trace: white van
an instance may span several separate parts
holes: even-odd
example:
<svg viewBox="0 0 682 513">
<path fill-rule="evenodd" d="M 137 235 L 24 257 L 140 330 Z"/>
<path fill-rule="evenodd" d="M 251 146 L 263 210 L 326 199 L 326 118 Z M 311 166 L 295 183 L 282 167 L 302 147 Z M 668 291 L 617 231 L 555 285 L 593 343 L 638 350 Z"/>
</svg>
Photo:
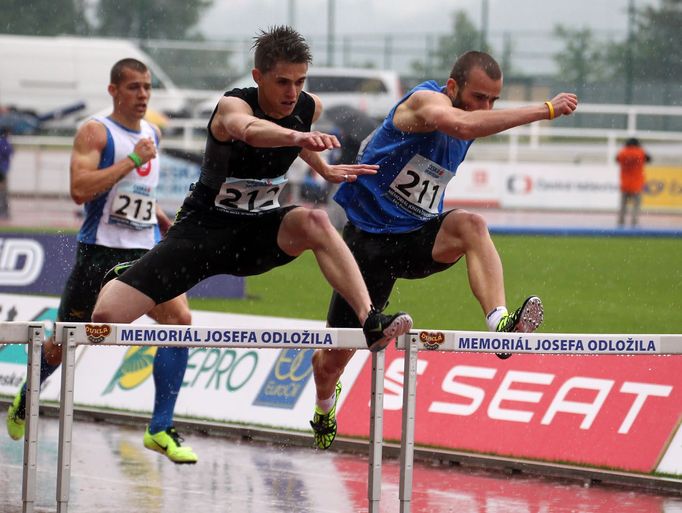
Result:
<svg viewBox="0 0 682 513">
<path fill-rule="evenodd" d="M 129 40 L 65 37 L 45 37 L 0 35 L 0 105 L 42 114 L 81 102 L 85 103 L 85 109 L 79 115 L 95 113 L 110 108 L 112 100 L 107 91 L 111 66 L 122 58 L 135 58 L 145 63 L 150 69 L 153 79 L 153 90 L 149 108 L 172 116 L 187 110 L 186 98 L 153 60 Z"/>
<path fill-rule="evenodd" d="M 320 98 L 325 109 L 335 106 L 349 106 L 359 110 L 371 117 L 377 119 L 382 119 L 402 96 L 403 91 L 398 73 L 394 71 L 366 68 L 339 68 L 309 67 L 304 90 L 314 94 Z M 226 87 L 226 91 L 235 88 L 242 88 L 255 86 L 252 76 L 248 74 L 240 78 Z M 208 118 L 216 105 L 217 98 L 200 104 L 197 110 L 197 115 L 202 118 Z"/>
</svg>

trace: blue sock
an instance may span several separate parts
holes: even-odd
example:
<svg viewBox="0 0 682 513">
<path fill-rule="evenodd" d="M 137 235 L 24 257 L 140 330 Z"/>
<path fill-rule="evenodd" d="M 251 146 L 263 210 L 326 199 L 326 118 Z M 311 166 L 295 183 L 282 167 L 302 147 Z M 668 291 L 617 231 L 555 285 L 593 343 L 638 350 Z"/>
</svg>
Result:
<svg viewBox="0 0 682 513">
<path fill-rule="evenodd" d="M 174 409 L 184 376 L 188 360 L 189 348 L 159 347 L 154 360 L 153 369 L 153 375 L 155 387 L 155 398 L 153 415 L 149 425 L 149 432 L 153 434 L 163 431 L 172 426 Z"/>
<path fill-rule="evenodd" d="M 55 365 L 48 364 L 45 358 L 44 348 L 41 348 L 40 375 L 40 385 L 42 385 L 48 377 L 54 373 L 59 366 L 59 364 Z M 21 418 L 25 418 L 25 407 L 26 395 L 27 381 L 22 386 L 20 391 L 21 397 L 17 415 Z"/>
</svg>

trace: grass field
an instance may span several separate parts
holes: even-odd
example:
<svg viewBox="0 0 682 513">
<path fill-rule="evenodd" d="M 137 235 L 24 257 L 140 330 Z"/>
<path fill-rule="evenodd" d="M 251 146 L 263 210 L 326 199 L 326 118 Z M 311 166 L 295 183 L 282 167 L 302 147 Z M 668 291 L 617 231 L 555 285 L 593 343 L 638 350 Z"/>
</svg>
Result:
<svg viewBox="0 0 682 513">
<path fill-rule="evenodd" d="M 547 332 L 576 333 L 682 333 L 682 240 L 671 238 L 613 238 L 498 235 L 494 239 L 504 265 L 508 308 L 516 308 L 527 295 L 534 294 L 541 296 L 545 306 L 545 322 L 541 330 Z M 325 319 L 331 289 L 323 279 L 312 254 L 308 252 L 291 264 L 262 275 L 246 279 L 247 298 L 242 300 L 222 300 L 192 299 L 192 307 L 196 309 L 314 319 Z M 427 328 L 485 330 L 483 314 L 469 289 L 464 260 L 447 271 L 423 280 L 400 280 L 392 293 L 390 310 L 403 309 L 413 315 L 416 326 Z"/>
</svg>

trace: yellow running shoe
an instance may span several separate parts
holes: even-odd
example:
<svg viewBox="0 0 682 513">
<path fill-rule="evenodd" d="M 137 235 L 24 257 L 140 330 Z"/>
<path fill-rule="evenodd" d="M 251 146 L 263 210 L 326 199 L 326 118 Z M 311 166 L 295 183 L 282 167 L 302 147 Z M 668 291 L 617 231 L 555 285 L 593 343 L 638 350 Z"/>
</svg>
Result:
<svg viewBox="0 0 682 513">
<path fill-rule="evenodd" d="M 193 464 L 198 461 L 198 457 L 189 446 L 182 446 L 181 442 L 185 440 L 180 436 L 175 427 L 172 426 L 164 431 L 153 434 L 149 433 L 149 428 L 146 429 L 143 440 L 144 447 L 153 451 L 163 454 L 176 464 Z"/>
<path fill-rule="evenodd" d="M 6 421 L 7 431 L 10 437 L 14 440 L 19 440 L 24 438 L 25 430 L 25 406 L 22 401 L 21 393 L 22 389 L 15 395 L 13 402 L 8 409 Z"/>
<path fill-rule="evenodd" d="M 321 411 L 317 404 L 314 409 L 314 416 L 310 424 L 314 432 L 314 440 L 315 444 L 319 449 L 326 450 L 331 446 L 336 436 L 337 430 L 337 425 L 335 416 L 337 403 L 342 389 L 341 382 L 337 382 L 335 390 L 335 398 L 334 403 L 330 411 L 326 413 Z"/>
</svg>

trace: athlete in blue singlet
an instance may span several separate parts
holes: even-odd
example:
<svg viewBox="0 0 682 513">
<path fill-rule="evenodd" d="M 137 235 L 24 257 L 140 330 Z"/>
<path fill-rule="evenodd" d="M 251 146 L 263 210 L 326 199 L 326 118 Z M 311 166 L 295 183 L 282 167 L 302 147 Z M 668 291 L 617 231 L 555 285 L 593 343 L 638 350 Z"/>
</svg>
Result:
<svg viewBox="0 0 682 513">
<path fill-rule="evenodd" d="M 491 135 L 530 122 L 571 114 L 578 104 L 574 94 L 562 93 L 541 105 L 494 111 L 492 106 L 499 97 L 502 86 L 502 73 L 494 59 L 483 52 L 468 52 L 458 59 L 445 85 L 431 81 L 420 84 L 399 101 L 383 122 L 362 144 L 357 162 L 379 165 L 378 173 L 341 186 L 334 199 L 345 209 L 348 219 L 343 236 L 359 265 L 374 304 L 385 305 L 397 278 L 417 279 L 445 270 L 465 255 L 470 286 L 483 311 L 489 331 L 533 332 L 543 320 L 543 308 L 539 297 L 529 296 L 513 314 L 507 312 L 501 262 L 482 216 L 461 210 L 443 211 L 443 197 L 446 186 L 456 173 L 474 139 Z M 334 409 L 328 410 L 343 371 L 354 351 L 318 351 L 313 356 L 314 375 L 317 391 L 317 402 L 313 423 L 320 419 L 335 426 Z M 342 298 L 334 294 L 329 308 L 328 325 L 335 327 L 357 327 L 356 323 Z M 333 435 L 316 437 L 317 446 L 325 450 L 333 441 Z"/>
</svg>

